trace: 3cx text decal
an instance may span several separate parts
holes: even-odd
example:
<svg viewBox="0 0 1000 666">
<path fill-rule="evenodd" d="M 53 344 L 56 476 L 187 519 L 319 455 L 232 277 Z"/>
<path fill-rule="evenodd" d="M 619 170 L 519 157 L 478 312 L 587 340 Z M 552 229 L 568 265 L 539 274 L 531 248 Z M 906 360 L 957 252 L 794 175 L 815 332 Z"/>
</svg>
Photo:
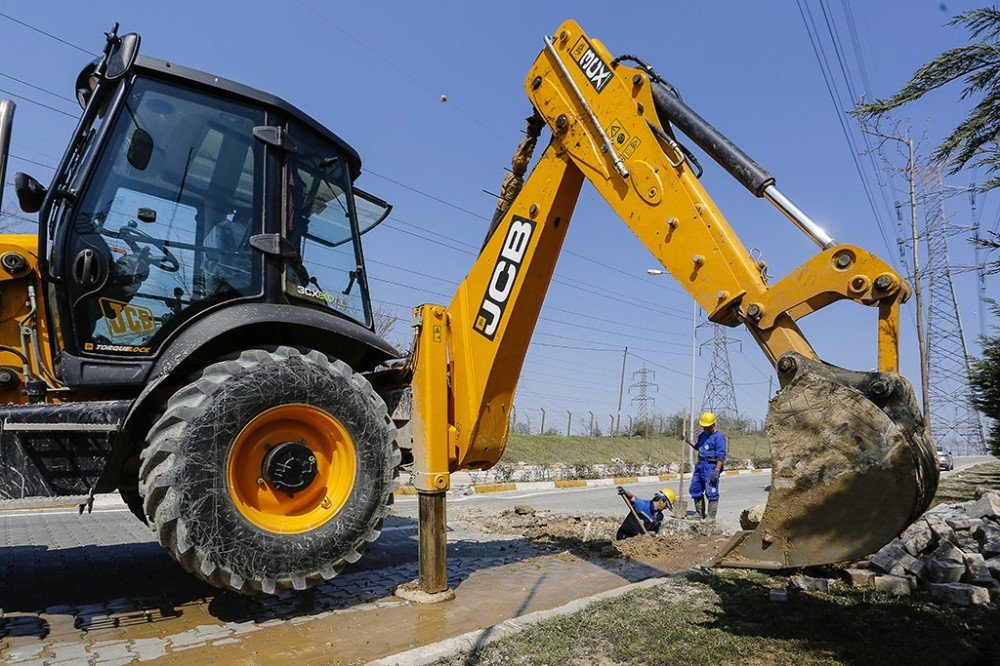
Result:
<svg viewBox="0 0 1000 666">
<path fill-rule="evenodd" d="M 602 92 L 611 78 L 611 69 L 602 59 L 592 47 L 585 37 L 580 37 L 572 49 L 571 54 L 589 81 L 598 93 Z"/>
<path fill-rule="evenodd" d="M 500 324 L 507 303 L 512 293 L 522 261 L 525 255 L 535 227 L 534 221 L 514 216 L 503 243 L 474 324 L 474 329 L 488 339 L 493 340 Z"/>
</svg>

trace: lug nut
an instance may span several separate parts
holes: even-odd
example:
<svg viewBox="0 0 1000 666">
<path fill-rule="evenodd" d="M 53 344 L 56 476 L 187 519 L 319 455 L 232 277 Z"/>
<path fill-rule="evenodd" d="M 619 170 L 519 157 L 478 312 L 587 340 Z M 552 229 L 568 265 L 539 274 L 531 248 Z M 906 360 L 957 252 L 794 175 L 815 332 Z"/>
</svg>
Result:
<svg viewBox="0 0 1000 666">
<path fill-rule="evenodd" d="M 529 214 L 532 218 L 533 217 L 537 214 L 538 210 L 538 206 L 536 204 L 532 204 L 529 209 Z"/>
<path fill-rule="evenodd" d="M 567 123 L 567 119 L 565 115 L 561 114 L 556 120 L 556 125 L 557 129 L 562 130 L 564 129 Z"/>
<path fill-rule="evenodd" d="M 756 303 L 751 303 L 747 310 L 747 315 L 751 318 L 758 319 L 762 316 L 762 312 L 760 306 Z"/>
<path fill-rule="evenodd" d="M 632 83 L 637 86 L 641 85 L 642 83 L 642 79 L 641 75 L 637 74 L 635 74 L 632 79 Z"/>
<path fill-rule="evenodd" d="M 676 218 L 670 217 L 672 218 L 668 218 L 667 222 L 668 226 L 672 228 L 676 228 L 678 225 L 678 221 Z"/>
<path fill-rule="evenodd" d="M 885 291 L 889 289 L 892 285 L 892 279 L 887 275 L 881 275 L 875 280 L 874 285 L 877 289 L 881 291 Z"/>
<path fill-rule="evenodd" d="M 695 255 L 691 258 L 694 264 L 699 266 L 703 264 L 704 262 L 704 257 L 701 255 Z"/>
<path fill-rule="evenodd" d="M 779 358 L 778 366 L 778 370 L 783 373 L 794 373 L 797 367 L 796 360 L 792 357 L 786 357 Z"/>
<path fill-rule="evenodd" d="M 265 484 L 265 480 L 261 477 L 260 476 L 257 480 L 257 484 L 261 486 L 262 486 Z"/>
<path fill-rule="evenodd" d="M 846 254 L 840 254 L 836 259 L 836 266 L 839 268 L 844 269 L 850 266 L 852 262 L 850 255 Z"/>
<path fill-rule="evenodd" d="M 533 90 L 537 90 L 540 86 L 542 82 L 542 78 L 540 76 L 536 76 L 533 80 L 531 85 Z"/>
</svg>

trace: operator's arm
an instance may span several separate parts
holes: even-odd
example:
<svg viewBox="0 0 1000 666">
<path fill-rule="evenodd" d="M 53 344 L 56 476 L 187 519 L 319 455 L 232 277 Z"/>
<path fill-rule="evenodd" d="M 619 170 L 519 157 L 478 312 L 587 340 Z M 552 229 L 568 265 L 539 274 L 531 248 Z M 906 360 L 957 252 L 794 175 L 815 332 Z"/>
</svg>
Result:
<svg viewBox="0 0 1000 666">
<path fill-rule="evenodd" d="M 727 454 L 727 441 L 725 435 L 721 432 L 717 432 L 716 453 L 717 460 L 715 469 L 716 475 L 720 474 L 722 472 Z"/>
</svg>

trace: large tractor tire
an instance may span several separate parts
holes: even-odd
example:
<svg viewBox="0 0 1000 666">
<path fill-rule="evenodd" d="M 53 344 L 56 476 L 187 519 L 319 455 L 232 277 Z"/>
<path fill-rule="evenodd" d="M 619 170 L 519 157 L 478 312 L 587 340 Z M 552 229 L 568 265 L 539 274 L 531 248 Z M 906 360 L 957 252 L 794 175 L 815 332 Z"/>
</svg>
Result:
<svg viewBox="0 0 1000 666">
<path fill-rule="evenodd" d="M 342 362 L 315 351 L 279 347 L 272 351 L 257 349 L 242 352 L 237 359 L 214 364 L 169 399 L 164 414 L 151 429 L 141 457 L 139 487 L 148 521 L 169 553 L 185 569 L 213 585 L 246 594 L 279 594 L 290 589 L 301 590 L 336 575 L 349 563 L 357 561 L 368 544 L 379 536 L 386 506 L 396 488 L 400 453 L 394 439 L 395 429 L 383 401 L 366 380 Z"/>
</svg>

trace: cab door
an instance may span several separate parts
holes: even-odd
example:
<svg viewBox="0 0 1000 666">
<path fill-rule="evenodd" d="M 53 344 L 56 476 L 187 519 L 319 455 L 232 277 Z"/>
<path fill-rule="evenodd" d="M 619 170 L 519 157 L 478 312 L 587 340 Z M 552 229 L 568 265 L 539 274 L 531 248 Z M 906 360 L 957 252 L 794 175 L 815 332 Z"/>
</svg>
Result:
<svg viewBox="0 0 1000 666">
<path fill-rule="evenodd" d="M 71 322 L 72 335 L 63 330 L 67 350 L 84 355 L 150 357 L 174 331 L 208 308 L 228 301 L 259 298 L 262 293 L 262 256 L 249 245 L 249 237 L 262 232 L 262 197 L 265 149 L 253 136 L 253 128 L 266 122 L 264 110 L 159 80 L 139 77 L 127 93 L 77 207 L 70 214 L 71 227 L 63 237 L 59 262 L 63 285 L 59 319 Z"/>
</svg>

